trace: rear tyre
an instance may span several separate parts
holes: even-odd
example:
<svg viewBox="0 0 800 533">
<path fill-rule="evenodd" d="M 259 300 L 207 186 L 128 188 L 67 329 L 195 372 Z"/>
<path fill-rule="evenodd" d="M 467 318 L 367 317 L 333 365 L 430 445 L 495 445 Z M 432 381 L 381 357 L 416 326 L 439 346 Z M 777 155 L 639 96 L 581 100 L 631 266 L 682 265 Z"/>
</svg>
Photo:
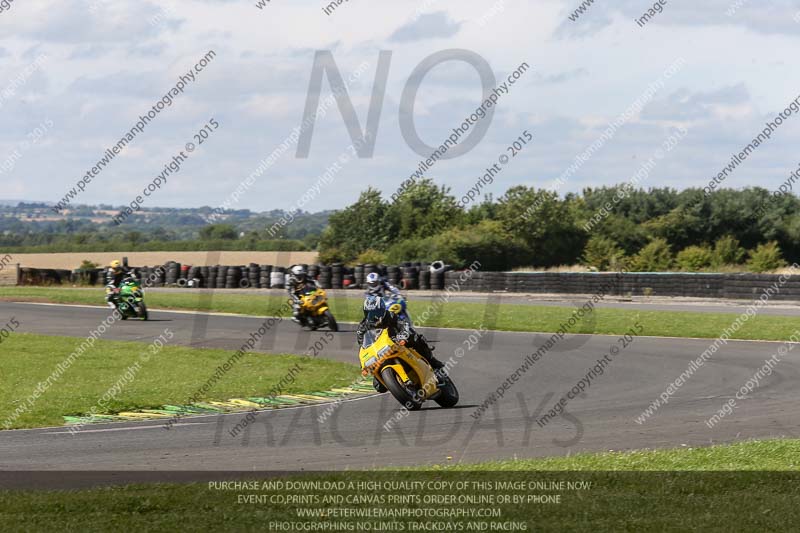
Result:
<svg viewBox="0 0 800 533">
<path fill-rule="evenodd" d="M 324 315 L 327 320 L 328 325 L 331 331 L 336 332 L 338 332 L 338 325 L 332 313 L 328 310 L 326 310 L 324 314 Z"/>
<path fill-rule="evenodd" d="M 440 388 L 441 393 L 433 400 L 443 408 L 450 408 L 455 406 L 459 400 L 459 394 L 456 387 L 448 375 L 444 379 L 444 385 Z"/>
<path fill-rule="evenodd" d="M 381 376 L 386 386 L 396 400 L 410 411 L 415 411 L 420 409 L 422 405 L 422 401 L 416 398 L 401 380 L 393 368 L 387 367 L 381 371 Z"/>
</svg>

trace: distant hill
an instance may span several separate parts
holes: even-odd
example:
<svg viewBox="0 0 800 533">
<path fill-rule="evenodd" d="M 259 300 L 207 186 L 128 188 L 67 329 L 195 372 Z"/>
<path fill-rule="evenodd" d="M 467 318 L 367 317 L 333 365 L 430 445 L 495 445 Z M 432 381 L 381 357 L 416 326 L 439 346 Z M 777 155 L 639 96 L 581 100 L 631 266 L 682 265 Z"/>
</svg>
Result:
<svg viewBox="0 0 800 533">
<path fill-rule="evenodd" d="M 295 249 L 314 249 L 333 211 L 315 213 L 299 212 L 291 216 L 283 210 L 256 212 L 245 209 L 228 211 L 221 215 L 215 214 L 213 208 L 206 206 L 195 208 L 143 208 L 125 219 L 120 226 L 111 221 L 124 207 L 105 204 L 95 205 L 75 205 L 59 213 L 54 212 L 48 202 L 15 202 L 0 202 L 0 246 L 6 249 L 37 251 L 68 251 L 74 249 L 103 251 L 125 245 L 142 246 L 154 249 L 165 249 L 171 242 L 198 245 L 198 241 L 219 240 L 229 241 L 229 247 L 219 249 L 285 249 L 290 244 L 282 241 L 295 241 Z M 280 230 L 272 234 L 267 230 L 283 220 L 278 226 Z"/>
<path fill-rule="evenodd" d="M 4 199 L 0 199 L 0 206 L 16 206 L 21 203 L 26 204 L 34 204 L 36 203 L 48 206 L 52 206 L 55 204 L 52 202 L 38 202 L 31 200 L 24 200 Z"/>
</svg>

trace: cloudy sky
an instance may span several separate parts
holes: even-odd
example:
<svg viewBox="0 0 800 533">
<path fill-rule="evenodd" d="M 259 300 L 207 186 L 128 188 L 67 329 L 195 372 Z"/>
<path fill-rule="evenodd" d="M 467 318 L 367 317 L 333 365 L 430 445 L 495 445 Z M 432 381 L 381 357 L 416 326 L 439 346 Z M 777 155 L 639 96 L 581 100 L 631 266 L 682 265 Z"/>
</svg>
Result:
<svg viewBox="0 0 800 533">
<path fill-rule="evenodd" d="M 366 125 L 381 50 L 392 53 L 372 157 L 349 159 L 304 207 L 312 211 L 347 206 L 368 184 L 390 193 L 415 170 L 421 157 L 405 141 L 400 128 L 401 97 L 413 70 L 429 55 L 448 49 L 470 50 L 486 60 L 499 84 L 524 61 L 531 67 L 499 102 L 484 138 L 466 155 L 438 162 L 428 175 L 463 195 L 525 129 L 535 137 L 485 190 L 499 195 L 514 183 L 547 188 L 622 114 L 656 82 L 659 89 L 562 184 L 560 193 L 627 181 L 678 126 L 689 133 L 661 159 L 641 186 L 704 187 L 772 118 L 800 95 L 800 3 L 781 0 L 669 0 L 661 13 L 641 28 L 634 22 L 652 3 L 636 0 L 598 0 L 574 21 L 568 19 L 579 0 L 407 0 L 349 0 L 326 15 L 323 0 L 271 0 L 260 10 L 256 0 L 178 0 L 159 2 L 116 0 L 16 0 L 0 12 L 0 110 L 5 119 L 0 134 L 0 198 L 57 202 L 209 49 L 217 56 L 87 187 L 76 202 L 124 204 L 137 195 L 212 117 L 221 124 L 145 206 L 219 206 L 301 124 L 316 52 L 330 51 L 344 79 L 363 73 L 347 90 L 362 129 Z M 316 121 L 308 157 L 299 159 L 293 146 L 258 177 L 231 207 L 264 210 L 293 207 L 353 142 L 336 105 Z M 482 102 L 479 72 L 461 61 L 448 61 L 435 66 L 422 81 L 412 110 L 417 133 L 428 145 L 438 145 Z M 800 162 L 800 116 L 787 120 L 724 184 L 733 188 L 756 184 L 775 189 Z M 664 71 L 682 59 L 681 67 L 665 78 Z M 326 76 L 320 97 L 331 94 Z"/>
</svg>

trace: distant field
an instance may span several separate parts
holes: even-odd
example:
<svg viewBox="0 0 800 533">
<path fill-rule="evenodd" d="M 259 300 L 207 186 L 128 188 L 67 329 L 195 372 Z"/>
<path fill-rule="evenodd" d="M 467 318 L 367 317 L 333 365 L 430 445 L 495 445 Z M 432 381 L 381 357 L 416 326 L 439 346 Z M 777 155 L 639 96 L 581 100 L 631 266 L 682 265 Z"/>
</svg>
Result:
<svg viewBox="0 0 800 533">
<path fill-rule="evenodd" d="M 9 265 L 0 271 L 0 285 L 16 285 L 16 267 L 13 265 Z"/>
<path fill-rule="evenodd" d="M 15 271 L 12 265 L 19 263 L 22 267 L 61 269 L 74 269 L 79 267 L 84 259 L 105 266 L 112 260 L 127 257 L 131 266 L 153 266 L 172 261 L 194 266 L 233 265 L 245 265 L 251 263 L 264 264 L 287 267 L 299 263 L 314 264 L 317 260 L 317 253 L 301 251 L 278 251 L 268 252 L 246 251 L 197 251 L 193 252 L 179 251 L 138 252 L 130 251 L 114 252 L 43 253 L 19 253 L 7 254 L 12 257 L 8 270 Z M 5 257 L 6 253 L 0 250 L 0 257 Z"/>
</svg>

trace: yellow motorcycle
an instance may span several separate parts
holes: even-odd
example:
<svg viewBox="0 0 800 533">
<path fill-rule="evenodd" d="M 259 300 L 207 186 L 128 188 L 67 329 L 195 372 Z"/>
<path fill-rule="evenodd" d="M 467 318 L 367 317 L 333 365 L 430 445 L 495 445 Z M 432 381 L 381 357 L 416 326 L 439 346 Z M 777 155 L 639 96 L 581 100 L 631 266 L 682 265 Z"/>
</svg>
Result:
<svg viewBox="0 0 800 533">
<path fill-rule="evenodd" d="M 433 400 L 441 406 L 447 408 L 455 406 L 459 399 L 459 393 L 449 376 L 443 376 L 440 383 L 430 364 L 418 353 L 404 344 L 394 342 L 389 335 L 387 329 L 370 329 L 365 334 L 359 354 L 362 370 L 364 377 L 371 375 L 385 386 L 397 400 L 409 410 L 413 411 L 420 409 L 425 401 Z"/>
<path fill-rule="evenodd" d="M 300 295 L 300 314 L 299 318 L 302 325 L 306 325 L 313 330 L 327 326 L 334 332 L 338 332 L 338 326 L 336 321 L 328 306 L 326 293 L 322 288 L 310 289 Z"/>
</svg>

